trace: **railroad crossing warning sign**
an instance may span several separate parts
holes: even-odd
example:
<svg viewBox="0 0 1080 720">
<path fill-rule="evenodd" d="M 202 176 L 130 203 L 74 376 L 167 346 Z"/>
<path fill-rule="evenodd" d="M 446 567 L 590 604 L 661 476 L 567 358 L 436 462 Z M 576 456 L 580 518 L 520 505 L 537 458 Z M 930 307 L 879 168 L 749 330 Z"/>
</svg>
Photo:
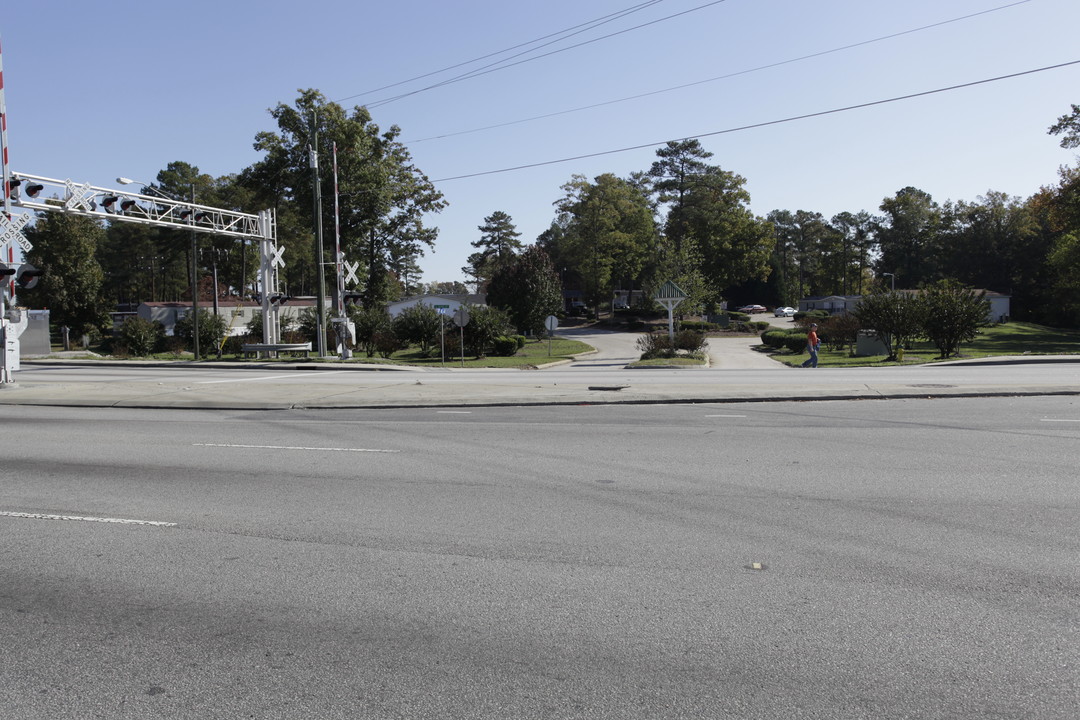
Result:
<svg viewBox="0 0 1080 720">
<path fill-rule="evenodd" d="M 0 248 L 2 248 L 10 242 L 15 242 L 21 247 L 24 252 L 29 252 L 32 248 L 32 244 L 21 232 L 31 218 L 31 215 L 27 213 L 21 213 L 13 216 L 9 219 L 0 212 Z"/>
</svg>

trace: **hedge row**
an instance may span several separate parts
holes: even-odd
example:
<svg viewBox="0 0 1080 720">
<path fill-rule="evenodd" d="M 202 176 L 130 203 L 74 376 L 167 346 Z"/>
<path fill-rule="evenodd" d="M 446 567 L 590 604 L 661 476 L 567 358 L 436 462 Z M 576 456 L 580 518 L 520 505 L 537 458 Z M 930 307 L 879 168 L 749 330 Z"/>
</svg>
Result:
<svg viewBox="0 0 1080 720">
<path fill-rule="evenodd" d="M 777 350 L 786 349 L 793 353 L 797 354 L 803 352 L 807 345 L 806 332 L 802 330 L 774 329 L 764 332 L 761 336 L 762 343 Z"/>
</svg>

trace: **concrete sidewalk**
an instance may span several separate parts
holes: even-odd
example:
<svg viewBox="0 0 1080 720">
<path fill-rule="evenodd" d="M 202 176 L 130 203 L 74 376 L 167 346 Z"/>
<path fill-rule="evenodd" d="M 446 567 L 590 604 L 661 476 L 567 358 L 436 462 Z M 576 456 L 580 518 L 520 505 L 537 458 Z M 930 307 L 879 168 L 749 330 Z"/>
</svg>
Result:
<svg viewBox="0 0 1080 720">
<path fill-rule="evenodd" d="M 570 368 L 544 372 L 513 370 L 470 371 L 434 370 L 353 364 L 269 363 L 192 363 L 164 364 L 183 367 L 189 377 L 182 381 L 160 380 L 20 382 L 0 387 L 0 405 L 257 410 L 280 409 L 336 409 L 613 404 L 710 403 L 1052 395 L 1080 395 L 1080 385 L 1069 378 L 1041 380 L 1027 373 L 1025 385 L 987 377 L 983 383 L 948 381 L 937 375 L 898 378 L 888 373 L 852 373 L 837 369 L 802 370 L 784 367 L 780 372 L 705 370 L 619 370 L 615 374 Z M 292 373 L 305 376 L 283 382 L 260 382 L 258 377 L 205 383 L 190 379 L 191 371 L 218 370 L 236 365 L 248 369 L 262 369 L 275 376 Z M 1001 358 L 993 363 L 1080 362 L 1080 356 Z M 324 371 L 346 371 L 354 378 L 346 382 L 330 382 Z M 68 367 L 78 362 L 41 361 Z M 108 363 L 134 369 L 136 362 Z M 26 362 L 27 368 L 38 366 L 38 362 Z M 137 363 L 143 366 L 162 363 Z"/>
</svg>

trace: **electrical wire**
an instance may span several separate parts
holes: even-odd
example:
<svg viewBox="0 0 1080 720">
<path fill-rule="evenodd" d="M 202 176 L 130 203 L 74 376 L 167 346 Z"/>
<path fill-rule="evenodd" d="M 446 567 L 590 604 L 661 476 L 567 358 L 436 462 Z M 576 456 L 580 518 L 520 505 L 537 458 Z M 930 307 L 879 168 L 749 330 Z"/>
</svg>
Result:
<svg viewBox="0 0 1080 720">
<path fill-rule="evenodd" d="M 582 28 L 591 29 L 634 13 L 665 0 L 649 0 L 639 4 L 553 33 L 472 59 L 380 87 L 345 97 L 334 101 L 339 103 L 359 97 L 395 87 L 484 60 L 520 48 Z"/>
<path fill-rule="evenodd" d="M 1058 64 L 946 87 L 822 111 L 693 135 L 680 138 L 649 143 L 552 160 L 437 179 L 433 183 L 445 182 L 528 169 L 660 146 L 670 142 L 679 142 L 732 133 L 834 114 L 912 99 L 971 87 L 1080 64 L 1080 59 Z"/>
<path fill-rule="evenodd" d="M 668 20 L 715 5 L 725 2 L 727 0 L 712 0 L 712 1 L 681 12 L 579 43 L 504 65 L 509 60 L 534 51 L 540 48 L 535 48 L 477 69 L 419 89 L 373 102 L 365 105 L 370 110 L 423 92 L 513 67 L 574 49 Z M 553 41 L 539 47 L 544 47 L 559 41 Z"/>
<path fill-rule="evenodd" d="M 495 129 L 578 112 L 640 99 L 710 83 L 844 51 L 871 44 L 958 22 L 1030 2 L 1032 0 L 1020 0 L 1008 4 L 978 12 L 870 39 L 834 48 L 705 79 L 670 87 L 588 105 L 500 123 L 467 130 L 452 132 L 408 141 L 403 144 L 409 145 Z"/>
</svg>

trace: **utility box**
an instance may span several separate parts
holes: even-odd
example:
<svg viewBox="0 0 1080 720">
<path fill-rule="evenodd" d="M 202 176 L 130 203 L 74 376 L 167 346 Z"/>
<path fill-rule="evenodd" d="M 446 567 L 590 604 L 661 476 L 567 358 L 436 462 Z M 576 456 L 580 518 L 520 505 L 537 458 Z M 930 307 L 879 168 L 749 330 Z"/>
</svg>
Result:
<svg viewBox="0 0 1080 720">
<path fill-rule="evenodd" d="M 855 356 L 888 356 L 890 353 L 889 349 L 879 336 L 876 331 L 870 330 L 859 330 L 857 335 Z"/>
<path fill-rule="evenodd" d="M 19 337 L 20 347 L 20 353 L 21 357 L 44 356 L 51 354 L 51 344 L 49 323 L 50 311 L 46 310 L 26 310 L 22 311 L 27 315 L 27 326 Z"/>
</svg>

